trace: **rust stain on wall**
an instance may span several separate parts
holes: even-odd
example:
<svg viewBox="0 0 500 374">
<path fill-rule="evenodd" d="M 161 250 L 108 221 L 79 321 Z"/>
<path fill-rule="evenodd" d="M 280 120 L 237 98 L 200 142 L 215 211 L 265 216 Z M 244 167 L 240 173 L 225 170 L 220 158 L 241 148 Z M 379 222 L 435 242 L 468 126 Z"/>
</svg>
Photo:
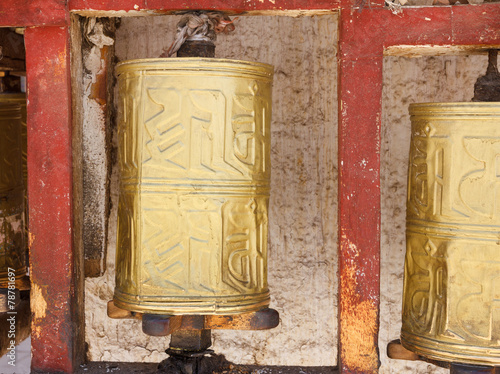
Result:
<svg viewBox="0 0 500 374">
<path fill-rule="evenodd" d="M 340 322 L 341 359 L 342 365 L 355 372 L 369 374 L 378 372 L 379 362 L 378 353 L 376 349 L 377 331 L 378 310 L 375 302 L 371 300 L 362 300 L 359 290 L 358 278 L 363 276 L 358 273 L 355 261 L 351 261 L 351 263 L 346 264 L 341 274 L 341 284 L 344 285 L 341 291 L 340 299 L 342 312 L 341 311 L 342 318 Z M 352 259 L 356 258 L 360 254 L 358 248 L 352 243 L 348 241 L 348 247 L 347 251 L 353 254 Z"/>
</svg>

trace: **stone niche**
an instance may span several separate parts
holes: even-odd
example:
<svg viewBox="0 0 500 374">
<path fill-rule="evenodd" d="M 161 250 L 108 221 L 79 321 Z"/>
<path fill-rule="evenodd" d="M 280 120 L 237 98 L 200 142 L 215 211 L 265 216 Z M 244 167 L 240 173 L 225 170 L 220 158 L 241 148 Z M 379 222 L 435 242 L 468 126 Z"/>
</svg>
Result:
<svg viewBox="0 0 500 374">
<path fill-rule="evenodd" d="M 409 103 L 430 102 L 470 102 L 474 94 L 474 84 L 478 77 L 485 74 L 488 59 L 486 55 L 449 55 L 445 56 L 430 56 L 414 58 L 396 57 L 385 57 L 383 69 L 382 127 L 381 134 L 381 293 L 380 327 L 379 340 L 381 365 L 380 374 L 407 373 L 422 374 L 427 373 L 446 374 L 448 370 L 427 363 L 389 359 L 386 354 L 387 343 L 400 337 L 405 245 L 405 229 L 408 163 L 410 140 L 410 118 L 408 110 Z"/>
<path fill-rule="evenodd" d="M 276 329 L 258 332 L 240 331 L 213 331 L 213 349 L 235 363 L 265 365 L 334 366 L 337 361 L 337 35 L 337 14 L 301 17 L 255 16 L 241 16 L 235 21 L 236 29 L 233 33 L 219 35 L 216 44 L 216 57 L 262 62 L 274 65 L 274 77 L 272 110 L 271 193 L 269 212 L 269 245 L 268 278 L 271 295 L 271 307 L 279 311 L 282 323 Z M 116 127 L 112 119 L 107 125 L 94 102 L 83 106 L 87 137 L 96 133 L 100 140 L 87 140 L 83 158 L 101 156 L 101 164 L 109 161 L 109 195 L 111 200 L 107 231 L 106 271 L 100 276 L 87 278 L 85 286 L 86 340 L 89 346 L 89 359 L 93 361 L 115 361 L 158 362 L 167 357 L 164 351 L 168 346 L 169 338 L 155 338 L 142 334 L 140 322 L 129 320 L 113 320 L 106 316 L 106 302 L 112 299 L 115 273 L 117 186 L 116 164 L 113 157 L 102 157 L 107 153 L 114 155 L 116 146 Z M 114 44 L 115 62 L 131 59 L 159 57 L 173 41 L 179 16 L 155 16 L 151 17 L 123 17 L 116 31 Z M 95 74 L 99 75 L 99 65 L 95 60 L 95 52 L 82 55 L 86 83 L 93 81 L 89 67 L 94 67 Z M 96 165 L 92 180 L 103 181 L 107 172 Z M 106 147 L 103 125 L 108 127 L 110 139 Z M 104 193 L 102 193 L 99 213 L 102 218 Z M 93 38 L 104 46 L 109 40 Z M 83 195 L 93 193 L 84 187 Z M 90 28 L 89 21 L 80 22 Z"/>
</svg>

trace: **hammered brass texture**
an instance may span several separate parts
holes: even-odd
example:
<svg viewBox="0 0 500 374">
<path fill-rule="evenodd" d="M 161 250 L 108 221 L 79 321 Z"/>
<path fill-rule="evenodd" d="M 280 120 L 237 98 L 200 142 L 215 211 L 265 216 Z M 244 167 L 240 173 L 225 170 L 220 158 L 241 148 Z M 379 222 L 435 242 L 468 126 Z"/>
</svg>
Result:
<svg viewBox="0 0 500 374">
<path fill-rule="evenodd" d="M 420 355 L 437 360 L 475 364 L 500 365 L 500 103 L 430 103 L 410 105 L 412 128 L 409 163 L 406 238 L 406 251 L 401 342 L 404 346 Z"/>
<path fill-rule="evenodd" d="M 24 225 L 24 187 L 22 171 L 22 133 L 21 110 L 19 104 L 0 102 L 0 283 L 7 282 L 9 269 L 12 269 L 18 279 L 26 275 L 26 269 Z"/>
<path fill-rule="evenodd" d="M 119 149 L 120 189 L 118 213 L 118 230 L 114 302 L 118 307 L 132 311 L 163 314 L 235 314 L 260 310 L 270 305 L 267 281 L 267 236 L 270 177 L 270 139 L 272 66 L 242 61 L 201 58 L 173 58 L 125 61 L 117 66 L 119 93 Z"/>
</svg>

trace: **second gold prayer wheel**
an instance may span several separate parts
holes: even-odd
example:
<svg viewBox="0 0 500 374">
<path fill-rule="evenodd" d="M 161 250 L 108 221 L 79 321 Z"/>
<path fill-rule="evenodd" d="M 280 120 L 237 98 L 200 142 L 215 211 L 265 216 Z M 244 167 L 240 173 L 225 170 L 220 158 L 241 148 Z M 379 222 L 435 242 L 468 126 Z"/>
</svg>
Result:
<svg viewBox="0 0 500 374">
<path fill-rule="evenodd" d="M 120 102 L 119 137 L 120 192 L 118 212 L 118 230 L 114 302 L 119 307 L 136 312 L 166 314 L 235 314 L 260 310 L 270 305 L 267 281 L 267 243 L 270 176 L 270 141 L 272 66 L 241 61 L 200 58 L 172 58 L 125 61 L 117 66 Z"/>
<path fill-rule="evenodd" d="M 22 133 L 21 110 L 20 105 L 0 101 L 0 287 L 4 287 L 11 281 L 12 273 L 17 280 L 26 275 L 26 254 L 24 230 L 24 188 L 22 168 Z"/>
<path fill-rule="evenodd" d="M 410 152 L 407 207 L 407 228 L 402 330 L 401 341 L 404 346 L 418 354 L 435 360 L 483 365 L 500 365 L 500 103 L 429 103 L 410 105 L 412 132 Z"/>
</svg>

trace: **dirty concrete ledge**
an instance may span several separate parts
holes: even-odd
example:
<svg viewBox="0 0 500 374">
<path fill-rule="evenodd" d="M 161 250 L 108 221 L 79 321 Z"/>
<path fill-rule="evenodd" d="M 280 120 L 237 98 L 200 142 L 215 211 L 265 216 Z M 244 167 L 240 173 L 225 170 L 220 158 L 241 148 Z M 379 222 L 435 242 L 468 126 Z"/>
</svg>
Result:
<svg viewBox="0 0 500 374">
<path fill-rule="evenodd" d="M 81 366 L 77 374 L 91 374 L 114 373 L 141 374 L 152 374 L 157 372 L 158 363 L 123 363 L 101 362 L 90 362 Z M 338 370 L 337 367 L 310 367 L 288 366 L 245 366 L 245 368 L 250 369 L 252 374 L 338 374 Z M 223 374 L 214 372 L 213 374 Z"/>
</svg>

